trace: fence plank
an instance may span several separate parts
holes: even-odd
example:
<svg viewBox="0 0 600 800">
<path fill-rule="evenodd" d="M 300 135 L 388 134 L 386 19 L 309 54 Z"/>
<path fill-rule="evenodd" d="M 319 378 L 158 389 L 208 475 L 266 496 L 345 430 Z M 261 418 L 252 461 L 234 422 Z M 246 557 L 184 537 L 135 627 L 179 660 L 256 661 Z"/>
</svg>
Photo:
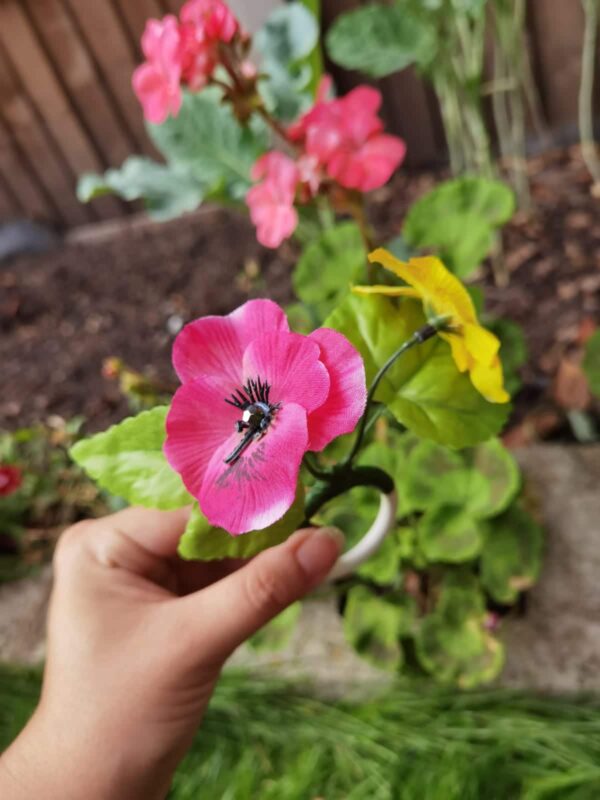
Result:
<svg viewBox="0 0 600 800">
<path fill-rule="evenodd" d="M 1 172 L 0 174 L 0 223 L 7 220 L 20 216 L 19 209 L 15 201 L 9 193 L 7 186 L 5 185 Z"/>
<path fill-rule="evenodd" d="M 131 86 L 131 76 L 137 65 L 126 34 L 117 15 L 111 5 L 105 0 L 65 0 L 74 15 L 85 38 L 87 44 L 102 72 L 105 80 L 136 142 L 137 147 L 147 152 L 151 152 L 151 148 L 145 129 L 141 109 Z"/>
<path fill-rule="evenodd" d="M 20 76 L 25 91 L 42 117 L 71 170 L 73 177 L 89 170 L 102 170 L 103 166 L 93 146 L 72 109 L 68 98 L 54 73 L 52 66 L 29 23 L 22 6 L 12 0 L 3 0 L 0 4 L 0 38 L 13 67 Z M 100 216 L 113 216 L 119 213 L 120 205 L 112 198 L 104 198 L 94 203 L 93 212 L 97 211 Z"/>
<path fill-rule="evenodd" d="M 68 90 L 71 100 L 103 159 L 105 166 L 117 166 L 131 153 L 133 144 L 100 81 L 93 62 L 70 17 L 60 0 L 26 0 L 32 18 L 63 83 Z"/>
<path fill-rule="evenodd" d="M 14 145 L 12 138 L 4 124 L 0 119 L 0 173 L 7 184 L 25 214 L 35 219 L 50 220 L 55 219 L 55 211 L 49 205 L 40 188 L 18 150 Z"/>
<path fill-rule="evenodd" d="M 565 2 L 565 0 L 536 0 L 530 6 L 530 22 L 533 30 L 542 100 L 550 124 L 563 124 L 577 120 L 577 101 L 580 76 L 584 21 L 582 6 L 580 2 Z"/>
<path fill-rule="evenodd" d="M 129 30 L 131 36 L 136 45 L 137 58 L 141 58 L 141 49 L 139 43 L 146 24 L 147 20 L 151 18 L 161 18 L 164 14 L 163 9 L 156 0 L 136 0 L 136 3 L 131 0 L 116 0 Z"/>
<path fill-rule="evenodd" d="M 62 221 L 70 225 L 80 224 L 89 221 L 91 217 L 90 213 L 80 204 L 75 195 L 73 183 L 68 168 L 49 140 L 42 121 L 29 100 L 21 91 L 15 79 L 14 73 L 0 48 L 0 113 L 22 151 L 26 154 L 29 163 L 43 165 L 37 172 L 37 176 L 49 195 Z"/>
</svg>

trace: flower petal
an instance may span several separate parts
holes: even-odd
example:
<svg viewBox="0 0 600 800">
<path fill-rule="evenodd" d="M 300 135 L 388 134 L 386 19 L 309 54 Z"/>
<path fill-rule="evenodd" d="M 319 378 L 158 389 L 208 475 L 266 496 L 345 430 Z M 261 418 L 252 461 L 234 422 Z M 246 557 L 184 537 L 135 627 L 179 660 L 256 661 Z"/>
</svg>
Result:
<svg viewBox="0 0 600 800">
<path fill-rule="evenodd" d="M 245 380 L 258 378 L 269 383 L 272 388 L 271 395 L 271 403 L 295 403 L 301 406 L 309 413 L 322 405 L 327 399 L 330 388 L 330 380 L 328 371 L 320 359 L 321 351 L 319 345 L 305 336 L 293 333 L 274 333 L 256 337 L 249 345 L 244 354 L 243 367 Z"/>
<path fill-rule="evenodd" d="M 345 336 L 334 330 L 323 328 L 313 332 L 309 337 L 320 345 L 321 353 L 320 357 L 329 373 L 331 383 L 329 394 L 325 403 L 309 415 L 308 421 L 309 439 L 308 450 L 320 451 L 336 437 L 353 431 L 365 409 L 367 395 L 365 369 L 362 357 Z"/>
<path fill-rule="evenodd" d="M 265 528 L 274 523 L 284 515 L 294 501 L 301 462 L 306 449 L 308 439 L 306 413 L 302 406 L 289 402 L 277 412 L 264 437 L 257 442 L 253 442 L 237 462 L 230 466 L 224 463 L 232 448 L 230 442 L 223 443 L 213 454 L 205 474 L 199 498 L 200 507 L 210 523 L 223 528 L 235 535 Z"/>
<path fill-rule="evenodd" d="M 480 325 L 469 324 L 464 326 L 463 333 L 467 350 L 474 360 L 478 363 L 490 365 L 496 360 L 500 347 L 500 341 L 495 335 Z"/>
<path fill-rule="evenodd" d="M 410 259 L 408 263 L 399 260 L 383 248 L 379 248 L 369 255 L 369 261 L 381 264 L 417 290 L 425 303 L 433 308 L 435 313 L 442 316 L 448 314 L 452 315 L 458 324 L 477 323 L 476 312 L 470 295 L 462 284 L 444 265 L 438 258 L 431 256 Z"/>
<path fill-rule="evenodd" d="M 289 328 L 285 313 L 277 304 L 269 300 L 253 300 L 246 303 L 226 317 L 214 316 L 204 317 L 185 326 L 175 341 L 173 352 L 173 364 L 182 383 L 192 380 L 199 375 L 211 375 L 230 386 L 226 395 L 242 385 L 242 364 L 243 354 L 249 342 L 266 332 L 287 332 Z"/>
<path fill-rule="evenodd" d="M 487 401 L 491 403 L 498 403 L 502 404 L 510 401 L 510 396 L 503 387 L 503 372 L 500 360 L 497 356 L 490 366 L 479 363 L 475 364 L 470 371 L 470 377 L 474 386 Z"/>
<path fill-rule="evenodd" d="M 239 439 L 239 434 L 235 434 L 235 422 L 240 416 L 239 410 L 225 403 L 221 384 L 208 377 L 200 377 L 195 380 L 187 383 L 180 387 L 175 394 L 166 421 L 167 436 L 164 448 L 165 455 L 171 466 L 180 474 L 187 489 L 195 497 L 199 499 L 202 483 L 210 461 L 218 449 L 229 443 L 232 450 Z"/>
</svg>

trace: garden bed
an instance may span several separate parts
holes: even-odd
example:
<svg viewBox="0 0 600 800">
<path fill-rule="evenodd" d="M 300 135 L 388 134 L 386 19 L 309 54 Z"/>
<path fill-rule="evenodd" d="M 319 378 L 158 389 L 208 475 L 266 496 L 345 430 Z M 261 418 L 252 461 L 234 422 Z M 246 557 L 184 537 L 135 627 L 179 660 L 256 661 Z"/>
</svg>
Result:
<svg viewBox="0 0 600 800">
<path fill-rule="evenodd" d="M 126 415 L 128 407 L 117 386 L 102 377 L 102 361 L 116 355 L 137 371 L 154 370 L 163 381 L 174 381 L 169 358 L 173 336 L 183 322 L 205 313 L 225 313 L 251 296 L 268 296 L 284 303 L 292 299 L 290 276 L 296 253 L 290 244 L 272 252 L 259 246 L 248 219 L 234 213 L 207 209 L 161 226 L 144 221 L 110 224 L 76 232 L 62 246 L 46 254 L 20 257 L 0 266 L 0 359 L 3 365 L 4 391 L 0 401 L 0 428 L 14 429 L 57 414 L 65 418 L 83 414 L 90 430 L 100 429 Z M 517 400 L 517 418 L 549 397 L 561 361 L 597 323 L 600 311 L 600 225 L 597 221 L 597 200 L 590 193 L 590 180 L 576 148 L 547 154 L 529 161 L 536 212 L 518 215 L 504 231 L 505 258 L 512 280 L 507 288 L 486 287 L 487 307 L 492 314 L 514 320 L 523 326 L 531 356 L 523 372 L 524 386 Z M 403 215 L 412 202 L 435 184 L 441 174 L 402 172 L 391 185 L 374 194 L 370 213 L 383 240 L 399 232 Z"/>
</svg>

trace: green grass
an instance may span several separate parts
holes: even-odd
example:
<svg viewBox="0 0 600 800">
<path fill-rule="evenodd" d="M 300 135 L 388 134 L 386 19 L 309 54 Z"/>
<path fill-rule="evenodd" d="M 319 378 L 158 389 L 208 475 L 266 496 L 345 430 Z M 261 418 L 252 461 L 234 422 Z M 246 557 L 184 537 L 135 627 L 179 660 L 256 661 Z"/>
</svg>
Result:
<svg viewBox="0 0 600 800">
<path fill-rule="evenodd" d="M 500 690 L 460 693 L 427 685 L 389 690 L 377 700 L 357 705 L 323 703 L 288 683 L 268 681 L 241 673 L 228 673 L 222 680 L 196 743 L 176 776 L 169 800 L 310 800 L 321 797 L 330 800 L 596 800 L 600 797 L 600 698 L 547 698 Z M 39 690 L 39 674 L 0 668 L 0 746 L 6 746 L 21 728 L 35 704 Z"/>
</svg>

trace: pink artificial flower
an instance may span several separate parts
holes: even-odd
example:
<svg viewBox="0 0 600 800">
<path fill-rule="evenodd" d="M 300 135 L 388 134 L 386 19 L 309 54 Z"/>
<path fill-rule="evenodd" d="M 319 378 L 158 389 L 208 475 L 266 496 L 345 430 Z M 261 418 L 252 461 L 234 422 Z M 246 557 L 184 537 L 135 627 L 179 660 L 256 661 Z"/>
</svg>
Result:
<svg viewBox="0 0 600 800">
<path fill-rule="evenodd" d="M 382 133 L 384 122 L 377 116 L 382 100 L 380 92 L 368 86 L 359 86 L 341 99 L 325 100 L 325 90 L 319 90 L 316 105 L 287 130 L 291 139 L 303 143 L 306 153 L 316 158 L 330 177 L 346 188 L 366 192 L 378 188 L 387 182 L 405 157 L 406 145 L 400 138 Z"/>
<path fill-rule="evenodd" d="M 294 206 L 296 191 L 300 178 L 299 169 L 293 160 L 282 152 L 272 151 L 262 156 L 254 165 L 251 175 L 253 180 L 262 181 L 249 190 L 246 197 L 252 221 L 256 227 L 258 241 L 266 247 L 276 248 L 293 233 L 298 224 L 298 214 Z"/>
<path fill-rule="evenodd" d="M 239 24 L 235 16 L 223 0 L 188 0 L 181 9 L 180 18 L 183 23 L 191 23 L 195 28 L 198 41 L 205 41 L 230 43 L 239 30 Z"/>
<path fill-rule="evenodd" d="M 307 336 L 290 332 L 286 316 L 278 305 L 268 300 L 252 300 L 225 317 L 205 317 L 186 326 L 174 342 L 173 364 L 183 385 L 176 392 L 167 419 L 166 456 L 211 524 L 224 528 L 233 535 L 266 528 L 282 517 L 294 502 L 302 458 L 307 451 L 320 451 L 336 437 L 352 431 L 363 413 L 366 401 L 365 371 L 361 356 L 341 333 L 322 328 Z"/>
<path fill-rule="evenodd" d="M 5 465 L 0 465 L 0 497 L 5 497 L 10 495 L 17 491 L 22 484 L 23 479 L 21 470 L 15 466 Z"/>
<path fill-rule="evenodd" d="M 132 81 L 134 90 L 143 107 L 145 117 L 149 122 L 160 124 L 171 114 L 176 117 L 181 107 L 182 97 L 180 84 L 182 72 L 181 38 L 177 19 L 172 15 L 168 15 L 162 21 L 152 19 L 147 22 L 142 39 L 142 48 L 147 60 L 135 70 Z"/>
</svg>

